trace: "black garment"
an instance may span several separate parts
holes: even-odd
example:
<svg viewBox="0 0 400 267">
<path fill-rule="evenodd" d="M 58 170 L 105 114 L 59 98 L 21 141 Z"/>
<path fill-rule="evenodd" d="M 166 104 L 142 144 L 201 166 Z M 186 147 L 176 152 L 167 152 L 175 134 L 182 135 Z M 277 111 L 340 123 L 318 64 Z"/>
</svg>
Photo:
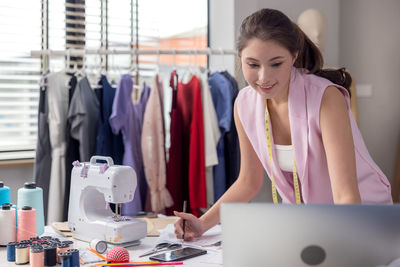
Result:
<svg viewBox="0 0 400 267">
<path fill-rule="evenodd" d="M 37 141 L 35 162 L 34 169 L 34 178 L 37 186 L 43 189 L 43 194 L 44 214 L 47 218 L 48 199 L 50 178 L 52 158 L 51 155 L 51 148 L 49 131 L 48 116 L 49 108 L 48 110 L 47 85 L 47 79 L 45 74 L 41 79 L 40 97 L 39 101 L 38 120 L 38 136 Z"/>
<path fill-rule="evenodd" d="M 72 163 L 76 160 L 80 160 L 79 151 L 79 142 L 71 137 L 71 124 L 69 120 L 67 120 L 66 133 L 66 150 L 65 159 L 66 163 L 65 166 L 66 170 L 65 183 L 65 195 L 64 208 L 63 217 L 64 221 L 68 220 L 69 197 L 70 193 L 71 175 L 73 166 Z M 69 83 L 69 105 L 71 102 L 71 100 L 77 85 L 77 77 L 73 75 Z"/>
<path fill-rule="evenodd" d="M 116 165 L 122 165 L 124 152 L 124 147 L 122 135 L 120 131 L 117 136 L 113 134 L 111 127 L 109 123 L 109 119 L 112 113 L 112 108 L 115 95 L 116 89 L 112 87 L 107 80 L 106 76 L 103 75 L 99 82 L 100 87 L 98 93 L 99 105 L 98 128 L 96 142 L 96 155 L 107 156 L 111 157 Z"/>
<path fill-rule="evenodd" d="M 232 117 L 230 131 L 225 133 L 224 137 L 225 151 L 224 150 L 225 156 L 226 180 L 226 189 L 228 189 L 236 180 L 239 174 L 240 168 L 240 148 L 239 143 L 238 136 L 232 111 Z M 238 89 L 238 85 L 234 77 L 233 77 L 226 71 L 220 73 L 228 79 L 232 86 L 233 91 L 232 92 L 232 108 L 234 105 L 234 103 L 239 91 Z"/>
</svg>

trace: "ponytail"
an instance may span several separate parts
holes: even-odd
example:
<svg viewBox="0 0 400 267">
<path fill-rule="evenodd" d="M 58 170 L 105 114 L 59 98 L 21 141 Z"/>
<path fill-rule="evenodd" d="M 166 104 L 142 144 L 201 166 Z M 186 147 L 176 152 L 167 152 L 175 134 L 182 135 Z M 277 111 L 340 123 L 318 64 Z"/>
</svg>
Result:
<svg viewBox="0 0 400 267">
<path fill-rule="evenodd" d="M 307 69 L 310 73 L 327 79 L 336 84 L 346 88 L 351 98 L 351 94 L 350 87 L 352 82 L 352 78 L 350 74 L 344 68 L 336 69 L 323 69 L 323 58 L 321 53 L 317 46 L 311 41 L 303 31 L 299 28 L 297 24 L 293 23 L 293 27 L 297 30 L 298 34 L 299 49 L 299 53 L 295 63 L 294 62 L 294 67 Z"/>
</svg>

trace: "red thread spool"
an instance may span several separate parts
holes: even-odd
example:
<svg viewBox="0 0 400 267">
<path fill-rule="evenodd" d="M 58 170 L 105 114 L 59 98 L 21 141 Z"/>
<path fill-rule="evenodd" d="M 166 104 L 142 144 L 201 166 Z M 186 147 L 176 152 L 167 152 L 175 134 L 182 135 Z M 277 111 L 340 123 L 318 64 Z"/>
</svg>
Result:
<svg viewBox="0 0 400 267">
<path fill-rule="evenodd" d="M 106 256 L 107 262 L 112 263 L 125 263 L 129 262 L 129 255 L 128 250 L 122 247 L 114 247 L 107 252 Z"/>
<path fill-rule="evenodd" d="M 33 237 L 37 237 L 36 230 L 36 210 L 28 206 L 25 206 L 18 210 L 18 219 L 17 236 L 17 240 L 18 242 L 22 240 L 28 240 Z"/>
</svg>

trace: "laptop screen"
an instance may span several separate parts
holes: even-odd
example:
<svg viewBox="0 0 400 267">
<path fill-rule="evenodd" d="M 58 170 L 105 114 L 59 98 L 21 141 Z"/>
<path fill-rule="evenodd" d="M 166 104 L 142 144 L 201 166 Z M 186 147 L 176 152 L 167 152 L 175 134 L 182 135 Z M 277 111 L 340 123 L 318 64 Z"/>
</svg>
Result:
<svg viewBox="0 0 400 267">
<path fill-rule="evenodd" d="M 369 266 L 387 265 L 395 259 L 400 257 L 400 205 L 303 205 L 255 203 L 226 203 L 221 205 L 221 214 L 224 266 L 234 267 L 251 266 Z"/>
</svg>

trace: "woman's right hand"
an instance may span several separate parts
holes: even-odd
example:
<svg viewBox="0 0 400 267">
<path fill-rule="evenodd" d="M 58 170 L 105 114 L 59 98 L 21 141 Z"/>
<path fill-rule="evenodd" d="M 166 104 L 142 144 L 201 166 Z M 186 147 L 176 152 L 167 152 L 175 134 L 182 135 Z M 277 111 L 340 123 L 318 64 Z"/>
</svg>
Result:
<svg viewBox="0 0 400 267">
<path fill-rule="evenodd" d="M 195 216 L 191 214 L 187 213 L 174 211 L 174 213 L 179 219 L 174 223 L 175 229 L 175 234 L 178 239 L 183 239 L 183 236 L 185 241 L 190 241 L 197 237 L 200 237 L 203 233 L 203 226 L 201 220 Z M 183 231 L 183 220 L 185 220 L 185 231 Z M 184 232 L 184 237 L 183 235 Z"/>
</svg>

